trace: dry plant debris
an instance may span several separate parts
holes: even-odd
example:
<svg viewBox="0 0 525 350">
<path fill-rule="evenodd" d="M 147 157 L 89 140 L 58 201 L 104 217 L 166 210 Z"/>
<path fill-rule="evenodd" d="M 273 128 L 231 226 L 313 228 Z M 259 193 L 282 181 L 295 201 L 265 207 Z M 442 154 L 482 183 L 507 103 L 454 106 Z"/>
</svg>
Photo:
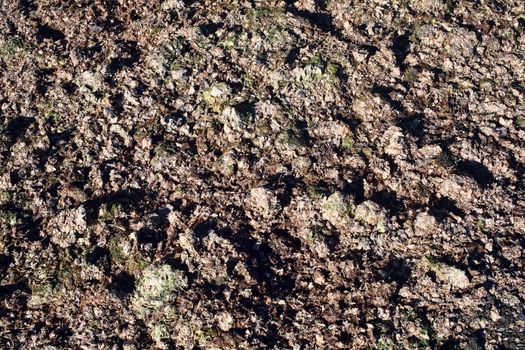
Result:
<svg viewBox="0 0 525 350">
<path fill-rule="evenodd" d="M 525 349 L 525 3 L 521 0 L 92 0 L 3 0 L 0 9 L 0 349 L 10 349 Z"/>
</svg>

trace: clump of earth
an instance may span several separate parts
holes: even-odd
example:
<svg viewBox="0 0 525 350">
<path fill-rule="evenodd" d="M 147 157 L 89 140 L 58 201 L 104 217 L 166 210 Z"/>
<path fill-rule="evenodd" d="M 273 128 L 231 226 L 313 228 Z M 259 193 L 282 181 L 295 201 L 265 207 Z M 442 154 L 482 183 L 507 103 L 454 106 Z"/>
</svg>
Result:
<svg viewBox="0 0 525 350">
<path fill-rule="evenodd" d="M 370 0 L 202 1 L 181 0 L 33 1 L 2 1 L 0 13 L 0 349 L 523 349 L 525 345 L 525 3 L 521 1 Z"/>
</svg>

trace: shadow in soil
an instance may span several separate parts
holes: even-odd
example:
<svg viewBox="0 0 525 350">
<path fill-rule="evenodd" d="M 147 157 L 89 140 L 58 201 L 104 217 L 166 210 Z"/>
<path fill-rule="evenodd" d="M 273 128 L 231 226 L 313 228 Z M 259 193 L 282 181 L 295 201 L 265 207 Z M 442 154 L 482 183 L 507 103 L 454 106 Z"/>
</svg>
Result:
<svg viewBox="0 0 525 350">
<path fill-rule="evenodd" d="M 3 300 L 9 297 L 13 294 L 18 291 L 26 293 L 30 292 L 30 289 L 26 281 L 21 281 L 12 284 L 2 285 L 0 285 L 0 300 Z"/>
<path fill-rule="evenodd" d="M 38 42 L 41 42 L 45 40 L 45 39 L 49 39 L 53 41 L 60 41 L 66 39 L 65 34 L 61 31 L 55 28 L 53 28 L 47 25 L 43 24 L 38 26 L 38 29 L 36 34 L 36 38 Z"/>
<path fill-rule="evenodd" d="M 347 44 L 352 44 L 352 42 L 335 26 L 333 22 L 333 18 L 327 11 L 327 6 L 326 2 L 322 1 L 317 3 L 318 8 L 318 12 L 312 12 L 304 10 L 298 9 L 295 5 L 295 0 L 286 0 L 285 3 L 286 4 L 285 11 L 293 15 L 305 20 L 313 26 L 324 32 L 329 34 L 336 38 L 340 41 Z"/>
<path fill-rule="evenodd" d="M 149 200 L 153 200 L 155 197 L 154 193 L 147 192 L 139 189 L 123 189 L 110 194 L 101 196 L 86 201 L 82 204 L 86 210 L 86 220 L 89 225 L 93 225 L 97 221 L 101 205 L 117 203 L 122 204 L 126 208 L 132 208 L 143 213 L 147 210 L 145 206 Z"/>
<path fill-rule="evenodd" d="M 412 32 L 408 31 L 400 35 L 395 35 L 392 42 L 392 50 L 396 58 L 396 63 L 400 68 L 402 72 L 405 70 L 406 66 L 404 62 L 408 55 L 410 51 L 410 38 Z"/>
<path fill-rule="evenodd" d="M 442 221 L 446 218 L 453 214 L 460 217 L 465 217 L 465 212 L 457 207 L 456 203 L 452 199 L 445 197 L 438 199 L 432 199 L 429 204 L 430 212 L 438 221 Z"/>
<path fill-rule="evenodd" d="M 483 189 L 487 187 L 494 182 L 494 178 L 492 174 L 488 168 L 483 164 L 477 161 L 469 160 L 464 160 L 466 161 L 461 161 L 456 164 L 456 173 L 470 177 L 476 181 Z"/>
<path fill-rule="evenodd" d="M 238 213 L 235 221 L 241 224 L 234 230 L 227 228 L 221 227 L 213 220 L 206 221 L 195 226 L 192 230 L 200 241 L 212 232 L 231 243 L 243 257 L 242 259 L 249 273 L 257 282 L 251 289 L 252 294 L 250 298 L 238 296 L 236 300 L 240 307 L 248 312 L 255 312 L 266 326 L 266 333 L 262 335 L 258 334 L 253 341 L 262 341 L 267 347 L 273 347 L 288 344 L 273 321 L 276 316 L 282 313 L 276 301 L 283 299 L 294 289 L 295 282 L 291 273 L 292 269 L 291 262 L 284 259 L 266 242 L 252 236 L 253 229 L 246 223 L 250 221 L 242 214 L 242 208 L 231 206 L 224 211 Z M 209 298 L 215 298 L 222 286 L 208 285 L 202 285 L 203 293 Z M 296 248 L 298 243 L 289 237 L 285 237 L 287 233 L 282 230 L 278 230 L 274 233 Z M 231 260 L 228 269 L 232 273 L 235 261 Z M 202 245 L 198 245 L 198 249 L 203 249 Z M 275 271 L 286 271 L 279 274 Z"/>
</svg>

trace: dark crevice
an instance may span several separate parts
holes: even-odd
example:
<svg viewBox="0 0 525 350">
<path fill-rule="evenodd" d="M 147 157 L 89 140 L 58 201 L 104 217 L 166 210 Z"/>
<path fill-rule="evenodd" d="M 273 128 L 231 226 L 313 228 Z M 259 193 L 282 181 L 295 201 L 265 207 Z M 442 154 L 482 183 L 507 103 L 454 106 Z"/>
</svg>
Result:
<svg viewBox="0 0 525 350">
<path fill-rule="evenodd" d="M 118 296 L 123 297 L 127 296 L 132 293 L 135 289 L 135 278 L 125 271 L 113 276 L 112 275 L 110 286 L 109 285 L 110 290 Z"/>
<path fill-rule="evenodd" d="M 405 60 L 409 54 L 411 45 L 410 41 L 410 37 L 412 33 L 409 31 L 399 35 L 395 35 L 393 39 L 392 45 L 392 49 L 396 58 L 396 63 L 400 68 L 402 72 L 406 69 Z"/>
<path fill-rule="evenodd" d="M 443 221 L 444 219 L 448 217 L 452 214 L 456 215 L 460 217 L 465 217 L 465 212 L 458 208 L 455 202 L 451 199 L 446 197 L 441 197 L 443 198 L 431 200 L 429 204 L 431 214 L 439 221 Z"/>
<path fill-rule="evenodd" d="M 45 25 L 39 25 L 36 35 L 37 42 L 41 42 L 45 40 L 45 39 L 49 39 L 53 41 L 57 41 L 64 40 L 65 38 L 65 34 L 61 31 L 44 24 Z"/>
<path fill-rule="evenodd" d="M 300 49 L 302 48 L 298 47 L 295 47 L 290 50 L 285 60 L 285 64 L 290 65 L 291 65 L 297 61 L 299 57 Z"/>
<path fill-rule="evenodd" d="M 6 299 L 12 295 L 16 292 L 22 292 L 26 293 L 30 292 L 30 289 L 26 281 L 21 281 L 19 282 L 11 284 L 1 285 L 0 286 L 0 300 Z"/>
<path fill-rule="evenodd" d="M 37 10 L 37 4 L 32 0 L 19 0 L 19 5 L 21 9 L 21 11 L 24 16 L 28 16 L 33 12 Z"/>
</svg>

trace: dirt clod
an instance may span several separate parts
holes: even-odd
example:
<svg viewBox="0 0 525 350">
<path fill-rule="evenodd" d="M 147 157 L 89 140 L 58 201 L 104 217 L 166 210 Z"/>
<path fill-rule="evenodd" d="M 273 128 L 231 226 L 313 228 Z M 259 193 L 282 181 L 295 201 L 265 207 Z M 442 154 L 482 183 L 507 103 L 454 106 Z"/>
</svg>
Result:
<svg viewBox="0 0 525 350">
<path fill-rule="evenodd" d="M 102 1 L 0 0 L 0 349 L 525 349 L 525 2 L 521 0 L 106 0 Z"/>
</svg>

